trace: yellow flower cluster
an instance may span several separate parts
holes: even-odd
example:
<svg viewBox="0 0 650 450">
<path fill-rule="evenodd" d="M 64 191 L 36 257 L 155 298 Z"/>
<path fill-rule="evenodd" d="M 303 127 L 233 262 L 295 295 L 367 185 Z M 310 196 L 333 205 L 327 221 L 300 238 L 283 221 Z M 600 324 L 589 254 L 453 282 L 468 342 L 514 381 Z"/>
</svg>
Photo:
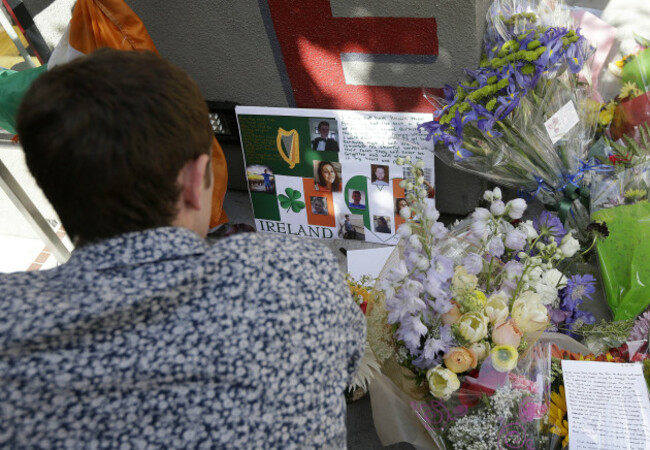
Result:
<svg viewBox="0 0 650 450">
<path fill-rule="evenodd" d="M 569 438 L 568 431 L 567 410 L 565 396 L 564 386 L 559 386 L 559 392 L 551 392 L 551 403 L 549 411 L 549 421 L 552 426 L 551 432 L 563 438 L 562 445 L 563 447 L 567 447 Z"/>
</svg>

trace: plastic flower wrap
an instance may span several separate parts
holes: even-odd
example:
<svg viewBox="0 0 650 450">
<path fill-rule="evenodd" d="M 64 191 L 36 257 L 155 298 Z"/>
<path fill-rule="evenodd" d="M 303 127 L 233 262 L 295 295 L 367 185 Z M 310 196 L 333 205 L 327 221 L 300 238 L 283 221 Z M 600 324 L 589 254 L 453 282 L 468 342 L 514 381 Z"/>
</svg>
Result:
<svg viewBox="0 0 650 450">
<path fill-rule="evenodd" d="M 444 89 L 445 98 L 438 101 L 439 107 L 434 113 L 434 120 L 420 126 L 434 143 L 436 153 L 443 161 L 501 184 L 519 189 L 558 209 L 562 219 L 570 219 L 580 230 L 588 221 L 588 191 L 582 189 L 587 149 L 594 136 L 597 116 L 585 85 L 579 82 L 578 74 L 592 51 L 579 29 L 572 29 L 572 20 L 567 8 L 559 2 L 529 1 L 496 0 L 488 11 L 485 41 L 485 54 L 479 69 L 466 71 L 467 79 Z"/>
<path fill-rule="evenodd" d="M 502 404 L 503 410 L 523 407 L 534 421 L 544 411 L 537 392 L 525 394 L 514 389 L 512 376 L 519 375 L 516 382 L 526 384 L 525 374 L 530 371 L 518 372 L 537 338 L 550 325 L 549 311 L 560 307 L 560 290 L 567 285 L 567 277 L 555 267 L 562 261 L 576 254 L 579 245 L 571 233 L 559 229 L 550 218 L 521 222 L 527 204 L 522 198 L 504 202 L 499 188 L 484 193 L 490 208 L 477 208 L 469 220 L 450 230 L 438 221 L 439 214 L 419 192 L 427 190 L 418 176 L 416 163 L 411 165 L 417 178 L 403 181 L 412 187 L 409 210 L 405 211 L 406 223 L 399 228 L 399 256 L 389 260 L 377 285 L 383 296 L 378 297 L 368 319 L 369 341 L 384 373 L 413 400 L 444 406 L 453 414 L 462 393 L 466 407 L 475 406 L 484 394 Z M 439 439 L 449 439 L 448 428 L 443 428 Z M 493 423 L 497 434 L 502 431 L 498 421 Z M 536 406 L 521 406 L 532 400 Z"/>
<path fill-rule="evenodd" d="M 614 314 L 614 320 L 619 320 L 636 317 L 650 305 L 650 233 L 650 203 L 648 203 L 648 192 L 650 188 L 650 162 L 615 174 L 601 174 L 592 181 L 592 219 L 607 225 L 608 237 L 597 244 L 598 256 L 607 301 Z"/>
</svg>

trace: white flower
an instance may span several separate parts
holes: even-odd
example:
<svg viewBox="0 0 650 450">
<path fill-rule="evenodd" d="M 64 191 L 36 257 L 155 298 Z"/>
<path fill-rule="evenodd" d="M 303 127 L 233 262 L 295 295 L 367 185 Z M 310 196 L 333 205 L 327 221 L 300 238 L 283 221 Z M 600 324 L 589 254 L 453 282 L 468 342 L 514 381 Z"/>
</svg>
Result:
<svg viewBox="0 0 650 450">
<path fill-rule="evenodd" d="M 405 161 L 404 162 L 404 158 L 400 157 L 398 157 L 395 162 L 398 165 L 403 165 Z"/>
<path fill-rule="evenodd" d="M 526 234 L 522 231 L 517 229 L 512 229 L 507 232 L 506 236 L 505 245 L 510 249 L 518 251 L 523 249 L 525 247 L 527 240 Z"/>
<path fill-rule="evenodd" d="M 508 202 L 506 206 L 506 212 L 511 218 L 516 220 L 521 219 L 525 210 L 527 206 L 526 201 L 520 198 L 518 198 Z"/>
<path fill-rule="evenodd" d="M 563 273 L 553 267 L 552 269 L 548 270 L 543 274 L 542 278 L 542 282 L 546 284 L 555 288 L 559 289 L 565 286 L 567 281 Z"/>
<path fill-rule="evenodd" d="M 534 288 L 536 292 L 540 297 L 542 304 L 547 305 L 553 304 L 557 298 L 557 289 L 544 283 L 541 282 L 536 284 Z"/>
<path fill-rule="evenodd" d="M 478 342 L 487 336 L 488 332 L 488 326 L 489 320 L 486 316 L 479 312 L 470 312 L 462 315 L 458 322 L 458 332 L 461 337 L 469 343 Z"/>
<path fill-rule="evenodd" d="M 533 225 L 532 221 L 528 220 L 519 224 L 520 229 L 522 229 L 526 234 L 528 239 L 532 241 L 538 237 L 538 234 Z"/>
<path fill-rule="evenodd" d="M 488 253 L 493 256 L 498 258 L 503 254 L 505 250 L 504 245 L 502 241 L 500 236 L 495 236 L 490 239 L 488 246 Z"/>
<path fill-rule="evenodd" d="M 433 221 L 437 221 L 440 216 L 440 215 L 437 209 L 432 205 L 428 205 L 426 209 L 424 214 L 428 219 Z"/>
<path fill-rule="evenodd" d="M 422 271 L 426 271 L 429 267 L 430 266 L 430 262 L 428 258 L 422 255 L 419 255 L 416 260 L 415 264 L 416 268 Z"/>
<path fill-rule="evenodd" d="M 411 236 L 412 232 L 411 226 L 407 223 L 403 223 L 405 224 L 400 225 L 398 229 L 397 234 L 400 238 L 406 238 L 410 236 Z"/>
<path fill-rule="evenodd" d="M 448 231 L 446 227 L 440 222 L 436 222 L 431 226 L 430 231 L 431 235 L 432 235 L 437 239 L 442 239 L 446 236 Z"/>
<path fill-rule="evenodd" d="M 420 251 L 422 248 L 422 243 L 420 239 L 419 235 L 411 235 L 408 239 L 408 243 L 411 248 L 416 251 Z"/>
<path fill-rule="evenodd" d="M 423 199 L 427 197 L 428 196 L 428 192 L 426 189 L 422 188 L 417 191 L 417 194 L 420 199 Z"/>
<path fill-rule="evenodd" d="M 499 187 L 495 187 L 493 191 L 492 190 L 493 199 L 496 200 L 501 200 L 502 198 L 502 192 Z"/>
<path fill-rule="evenodd" d="M 460 388 L 460 382 L 456 374 L 443 366 L 440 365 L 428 370 L 426 376 L 430 391 L 433 396 L 444 400 L 448 400 L 454 392 Z"/>
<path fill-rule="evenodd" d="M 482 361 L 489 355 L 490 349 L 490 344 L 486 341 L 481 341 L 479 342 L 473 343 L 469 346 L 469 350 L 475 354 L 478 361 Z"/>
<path fill-rule="evenodd" d="M 508 296 L 501 292 L 499 292 L 490 296 L 486 303 L 484 310 L 491 324 L 494 325 L 505 321 L 509 315 L 508 302 Z"/>
<path fill-rule="evenodd" d="M 486 222 L 490 220 L 492 217 L 490 211 L 484 208 L 476 208 L 474 212 L 472 214 L 472 218 L 476 221 Z"/>
<path fill-rule="evenodd" d="M 517 298 L 513 304 L 511 314 L 517 325 L 524 333 L 528 333 L 543 330 L 547 326 L 549 319 L 547 308 L 542 303 L 539 295 L 531 291 L 525 291 Z"/>
<path fill-rule="evenodd" d="M 481 256 L 475 253 L 469 253 L 463 260 L 462 264 L 466 269 L 469 274 L 477 275 L 482 271 L 483 267 L 483 260 Z"/>
<path fill-rule="evenodd" d="M 505 210 L 505 205 L 503 201 L 499 200 L 496 200 L 491 203 L 490 208 L 490 212 L 495 216 L 500 216 L 504 214 Z"/>
<path fill-rule="evenodd" d="M 399 212 L 400 216 L 406 220 L 410 219 L 411 217 L 411 211 L 410 207 L 406 206 L 399 210 Z"/>
<path fill-rule="evenodd" d="M 579 242 L 574 238 L 571 233 L 567 233 L 561 240 L 559 250 L 563 256 L 569 258 L 575 255 L 575 253 L 579 250 L 580 246 Z"/>
<path fill-rule="evenodd" d="M 425 162 L 422 160 L 418 160 L 417 162 L 416 160 L 415 167 L 418 169 L 423 169 L 425 165 Z"/>
</svg>

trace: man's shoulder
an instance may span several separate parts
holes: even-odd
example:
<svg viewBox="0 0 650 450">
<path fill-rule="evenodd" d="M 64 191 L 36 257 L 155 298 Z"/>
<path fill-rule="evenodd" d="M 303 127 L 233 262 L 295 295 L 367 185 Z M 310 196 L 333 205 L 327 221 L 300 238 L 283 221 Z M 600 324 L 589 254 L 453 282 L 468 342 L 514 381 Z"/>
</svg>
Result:
<svg viewBox="0 0 650 450">
<path fill-rule="evenodd" d="M 331 250 L 316 241 L 299 237 L 280 234 L 252 232 L 238 234 L 215 241 L 210 245 L 207 254 L 208 260 L 244 262 L 250 264 L 261 264 L 267 260 L 291 262 L 293 264 L 309 264 L 314 261 L 324 262 L 335 260 Z"/>
</svg>

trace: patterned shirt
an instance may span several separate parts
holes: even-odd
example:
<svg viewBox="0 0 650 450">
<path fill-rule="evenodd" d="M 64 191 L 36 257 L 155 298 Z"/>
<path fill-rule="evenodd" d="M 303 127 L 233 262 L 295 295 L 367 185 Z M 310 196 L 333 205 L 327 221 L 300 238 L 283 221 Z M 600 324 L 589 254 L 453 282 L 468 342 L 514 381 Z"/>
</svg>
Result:
<svg viewBox="0 0 650 450">
<path fill-rule="evenodd" d="M 183 228 L 162 228 L 127 234 L 76 249 L 67 263 L 52 270 L 0 275 L 0 448 L 345 448 L 346 440 L 344 390 L 361 360 L 365 339 L 365 321 L 348 290 L 331 251 L 310 241 L 267 234 L 243 233 L 208 244 L 195 233 Z"/>
</svg>

